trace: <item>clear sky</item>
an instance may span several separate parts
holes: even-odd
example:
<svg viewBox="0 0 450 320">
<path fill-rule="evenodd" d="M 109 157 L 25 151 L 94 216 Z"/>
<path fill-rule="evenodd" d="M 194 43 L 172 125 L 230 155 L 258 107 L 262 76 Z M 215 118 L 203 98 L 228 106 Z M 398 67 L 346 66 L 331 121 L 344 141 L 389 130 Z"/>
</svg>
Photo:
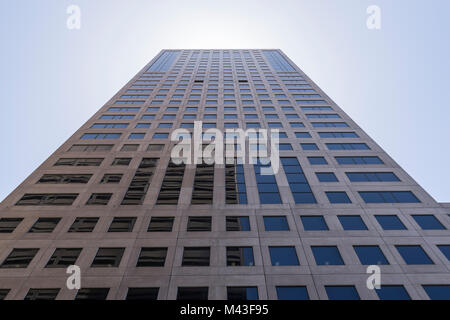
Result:
<svg viewBox="0 0 450 320">
<path fill-rule="evenodd" d="M 151 59 L 163 48 L 280 48 L 339 105 L 420 184 L 438 201 L 450 203 L 450 92 L 448 77 L 450 73 L 450 1 L 446 0 L 309 0 L 279 1 L 251 0 L 228 1 L 170 0 L 0 0 L 0 15 L 1 57 L 0 61 L 2 110 L 0 173 L 0 201 L 8 195 Z M 66 27 L 67 7 L 73 3 L 81 8 L 81 30 L 70 30 Z M 367 7 L 374 4 L 381 8 L 381 30 L 370 30 L 366 27 Z"/>
</svg>

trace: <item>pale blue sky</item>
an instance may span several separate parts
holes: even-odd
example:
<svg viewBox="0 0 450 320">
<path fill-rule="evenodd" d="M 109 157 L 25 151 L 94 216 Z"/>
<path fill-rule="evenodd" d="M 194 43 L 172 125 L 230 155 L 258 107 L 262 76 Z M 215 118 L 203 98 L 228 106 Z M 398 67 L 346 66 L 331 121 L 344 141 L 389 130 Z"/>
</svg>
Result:
<svg viewBox="0 0 450 320">
<path fill-rule="evenodd" d="M 438 201 L 450 202 L 450 146 L 450 94 L 448 76 L 450 72 L 450 0 L 413 1 L 409 0 L 362 0 L 228 1 L 80 0 L 0 0 L 1 69 L 2 124 L 1 129 L 1 144 L 4 156 L 0 157 L 0 201 L 16 187 L 152 58 L 163 48 L 280 48 L 298 65 L 415 179 Z M 366 28 L 366 8 L 374 3 L 382 9 L 382 28 L 378 32 Z M 71 3 L 81 7 L 81 30 L 66 29 L 66 9 Z"/>
</svg>

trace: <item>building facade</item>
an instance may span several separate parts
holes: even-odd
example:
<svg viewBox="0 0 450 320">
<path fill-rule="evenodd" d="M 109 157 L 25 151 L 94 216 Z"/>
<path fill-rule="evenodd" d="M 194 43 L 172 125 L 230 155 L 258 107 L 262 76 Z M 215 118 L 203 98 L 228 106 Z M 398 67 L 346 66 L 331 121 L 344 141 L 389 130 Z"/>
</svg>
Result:
<svg viewBox="0 0 450 320">
<path fill-rule="evenodd" d="M 280 50 L 163 50 L 0 204 L 0 299 L 184 299 L 443 299 L 450 297 L 450 204 L 439 204 L 422 188 Z M 279 129 L 280 169 L 273 175 L 262 175 L 264 165 L 235 160 L 225 164 L 179 164 L 171 162 L 171 151 L 176 142 L 170 140 L 174 129 L 194 130 L 194 121 L 201 121 L 204 129 Z M 69 265 L 80 267 L 81 289 L 70 289 L 67 285 Z M 374 264 L 381 271 L 381 289 L 369 290 L 367 281 Z"/>
</svg>

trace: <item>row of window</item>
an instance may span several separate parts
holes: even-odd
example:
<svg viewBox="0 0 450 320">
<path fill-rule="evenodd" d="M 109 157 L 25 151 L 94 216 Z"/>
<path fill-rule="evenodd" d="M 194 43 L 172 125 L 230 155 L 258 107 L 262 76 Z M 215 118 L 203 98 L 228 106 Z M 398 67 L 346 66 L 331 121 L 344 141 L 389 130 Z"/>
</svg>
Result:
<svg viewBox="0 0 450 320">
<path fill-rule="evenodd" d="M 269 255 L 272 266 L 301 266 L 295 246 L 268 246 Z M 310 246 L 316 266 L 331 266 L 346 265 L 337 246 L 322 246 Z M 168 247 L 142 247 L 135 267 L 165 267 L 168 250 Z M 230 267 L 245 266 L 255 266 L 253 247 L 249 246 L 227 246 L 226 251 L 226 265 Z M 181 266 L 188 267 L 206 267 L 210 266 L 211 247 L 184 247 L 183 250 Z M 362 265 L 391 265 L 378 245 L 353 245 L 353 249 Z M 407 265 L 434 265 L 433 261 L 424 250 L 421 245 L 394 245 L 396 249 Z M 0 266 L 0 268 L 27 268 L 39 251 L 39 248 L 14 248 Z M 44 268 L 66 268 L 71 265 L 75 265 L 82 251 L 82 248 L 56 248 Z M 89 267 L 119 267 L 126 248 L 115 248 L 105 247 L 98 250 Z M 450 245 L 439 245 L 437 246 L 450 262 Z"/>
<path fill-rule="evenodd" d="M 72 205 L 78 196 L 78 193 L 31 194 L 26 193 L 16 204 L 18 206 L 61 206 Z M 421 201 L 410 191 L 360 191 L 358 193 L 364 202 L 369 204 L 374 203 L 420 203 Z M 281 204 L 282 201 L 277 184 L 273 175 L 261 175 L 258 173 L 259 167 L 255 165 L 255 172 L 257 179 L 265 181 L 259 181 L 257 186 L 261 204 Z M 194 190 L 192 195 L 191 204 L 213 204 L 213 189 L 209 189 L 213 184 L 213 172 L 210 168 L 208 177 L 198 176 L 194 183 Z M 138 205 L 142 204 L 151 181 L 151 172 L 148 179 L 143 179 L 137 178 L 133 180 L 121 204 L 124 205 Z M 300 188 L 292 191 L 295 203 L 299 204 L 308 203 L 317 203 L 311 191 L 296 191 L 299 190 L 309 190 L 309 186 L 304 184 L 293 185 L 291 189 L 296 188 Z M 352 202 L 345 191 L 326 191 L 325 194 L 331 204 L 351 204 Z M 92 193 L 86 203 L 86 205 L 107 205 L 112 197 L 113 193 Z M 174 199 L 171 204 L 176 204 L 179 202 Z M 177 189 L 181 184 L 181 180 L 178 180 Z M 300 176 L 304 174 L 294 174 Z M 167 203 L 158 203 L 161 204 L 169 204 Z"/>
<path fill-rule="evenodd" d="M 301 214 L 300 218 L 304 231 L 328 231 L 329 229 L 324 216 L 318 215 L 310 216 Z M 186 229 L 187 232 L 210 232 L 212 229 L 212 217 L 208 216 L 189 216 Z M 347 231 L 368 230 L 367 226 L 360 215 L 337 215 L 338 219 L 343 229 Z M 291 229 L 286 216 L 263 216 L 264 231 L 290 231 Z M 174 223 L 175 217 L 160 216 L 162 217 L 152 217 L 146 232 L 172 232 Z M 27 232 L 32 233 L 52 233 L 62 218 L 58 218 L 40 217 Z M 426 230 L 446 230 L 446 227 L 433 215 L 423 215 L 413 214 L 412 217 L 421 229 Z M 114 217 L 108 229 L 108 232 L 133 232 L 134 227 L 137 217 Z M 375 215 L 375 218 L 383 230 L 407 230 L 406 226 L 402 222 L 397 215 Z M 93 232 L 94 229 L 99 219 L 98 217 L 77 217 L 67 232 Z M 249 216 L 226 216 L 226 231 L 251 231 Z M 22 218 L 0 218 L 0 233 L 12 233 L 24 219 Z"/>
<path fill-rule="evenodd" d="M 355 286 L 351 285 L 325 285 L 325 291 L 329 300 L 359 300 L 360 297 Z M 307 287 L 299 285 L 292 285 L 290 286 L 275 286 L 278 301 L 279 300 L 310 300 Z M 375 291 L 380 300 L 411 300 L 411 297 L 403 285 L 383 285 Z M 258 287 L 254 286 L 227 286 L 226 290 L 227 300 L 259 300 Z M 176 300 L 208 300 L 209 291 L 209 287 L 178 287 Z M 126 300 L 158 300 L 159 288 L 155 287 L 129 287 L 127 293 Z M 109 293 L 109 288 L 81 288 L 77 293 L 75 300 L 106 300 Z M 450 285 L 421 285 L 431 300 L 450 300 Z M 55 300 L 61 289 L 43 289 L 31 288 L 23 300 Z M 5 299 L 10 291 L 9 289 L 0 289 L 0 300 Z"/>
</svg>

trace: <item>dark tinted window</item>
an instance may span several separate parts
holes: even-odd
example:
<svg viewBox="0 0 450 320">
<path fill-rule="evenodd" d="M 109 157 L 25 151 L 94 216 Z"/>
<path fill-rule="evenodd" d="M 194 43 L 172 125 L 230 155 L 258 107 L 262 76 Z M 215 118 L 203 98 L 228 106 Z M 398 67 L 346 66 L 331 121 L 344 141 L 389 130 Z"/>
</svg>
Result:
<svg viewBox="0 0 450 320">
<path fill-rule="evenodd" d="M 278 301 L 279 300 L 309 300 L 309 296 L 307 290 L 307 288 L 303 286 L 277 286 L 276 288 Z"/>
<path fill-rule="evenodd" d="M 376 292 L 380 300 L 409 300 L 411 299 L 408 293 L 405 288 L 401 285 L 390 285 L 384 286 L 382 285 L 380 289 L 375 289 Z"/>
<path fill-rule="evenodd" d="M 411 265 L 429 264 L 433 264 L 433 262 L 426 253 L 420 245 L 397 245 L 396 248 L 406 263 L 406 264 Z"/>
<path fill-rule="evenodd" d="M 95 257 L 91 265 L 91 267 L 118 267 L 120 263 L 122 257 L 125 250 L 124 248 L 99 248 Z"/>
<path fill-rule="evenodd" d="M 174 219 L 174 217 L 152 217 L 147 231 L 150 232 L 171 232 L 173 227 Z"/>
<path fill-rule="evenodd" d="M 380 225 L 384 230 L 406 230 L 406 228 L 399 218 L 397 216 L 393 215 L 379 215 L 375 216 L 376 219 Z"/>
<path fill-rule="evenodd" d="M 314 246 L 311 248 L 317 265 L 344 265 L 344 263 L 337 247 L 335 246 Z"/>
<path fill-rule="evenodd" d="M 265 229 L 267 231 L 289 231 L 289 226 L 287 220 L 285 216 L 273 216 L 271 217 L 263 217 L 264 221 Z"/>
<path fill-rule="evenodd" d="M 441 223 L 435 216 L 431 215 L 414 215 L 412 216 L 419 226 L 424 230 L 445 230 L 445 228 Z"/>
<path fill-rule="evenodd" d="M 177 296 L 177 300 L 208 300 L 208 287 L 179 287 L 178 289 Z"/>
<path fill-rule="evenodd" d="M 360 300 L 359 294 L 354 286 L 325 286 L 325 287 L 329 300 Z"/>
<path fill-rule="evenodd" d="M 227 218 L 226 216 L 226 231 L 250 231 L 250 226 L 249 217 L 228 216 Z"/>
<path fill-rule="evenodd" d="M 361 264 L 366 265 L 388 265 L 389 263 L 385 257 L 379 246 L 354 246 L 354 249 L 359 258 Z"/>
<path fill-rule="evenodd" d="M 259 299 L 258 295 L 258 291 L 257 287 L 227 287 L 227 299 L 230 300 L 257 300 Z"/>
<path fill-rule="evenodd" d="M 157 300 L 159 289 L 160 288 L 129 288 L 128 291 L 127 295 L 126 300 Z"/>
<path fill-rule="evenodd" d="M 327 225 L 323 216 L 301 216 L 301 220 L 305 231 L 315 231 L 313 230 L 319 231 L 323 230 L 321 231 L 329 230 Z"/>
<path fill-rule="evenodd" d="M 142 248 L 139 256 L 138 261 L 136 266 L 139 267 L 164 267 L 165 261 L 167 254 L 167 248 Z"/>
<path fill-rule="evenodd" d="M 183 255 L 182 266 L 209 266 L 210 260 L 210 248 L 208 247 L 185 247 L 184 250 Z"/>
<path fill-rule="evenodd" d="M 366 225 L 360 216 L 349 216 L 345 215 L 347 216 L 338 216 L 338 218 L 344 230 L 368 230 L 367 226 Z"/>
<path fill-rule="evenodd" d="M 272 266 L 280 266 L 299 265 L 299 262 L 295 248 L 296 247 L 290 246 L 286 247 L 269 247 L 269 251 L 271 259 Z"/>
</svg>

